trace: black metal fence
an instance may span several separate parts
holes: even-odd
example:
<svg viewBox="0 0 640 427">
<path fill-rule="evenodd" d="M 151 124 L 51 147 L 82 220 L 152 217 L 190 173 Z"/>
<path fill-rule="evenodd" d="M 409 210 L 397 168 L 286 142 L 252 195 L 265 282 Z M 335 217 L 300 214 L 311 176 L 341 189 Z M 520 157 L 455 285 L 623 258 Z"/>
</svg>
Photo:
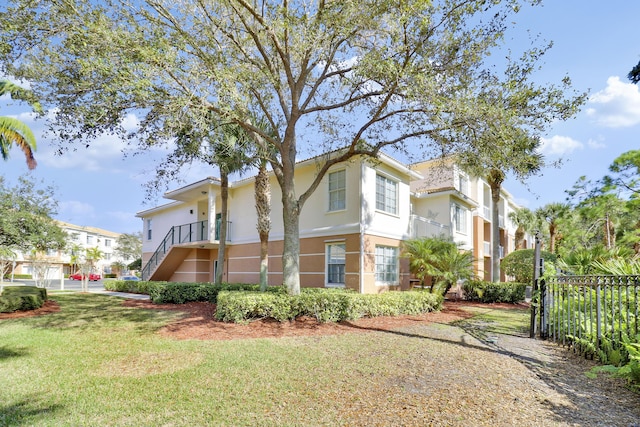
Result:
<svg viewBox="0 0 640 427">
<path fill-rule="evenodd" d="M 539 336 L 575 348 L 579 346 L 591 353 L 598 353 L 605 341 L 615 348 L 622 346 L 623 340 L 629 338 L 633 341 L 640 331 L 638 320 L 640 304 L 640 275 L 624 276 L 590 275 L 592 276 L 559 276 L 546 280 L 539 280 L 539 305 L 537 322 L 532 321 L 532 325 L 538 330 Z"/>
</svg>

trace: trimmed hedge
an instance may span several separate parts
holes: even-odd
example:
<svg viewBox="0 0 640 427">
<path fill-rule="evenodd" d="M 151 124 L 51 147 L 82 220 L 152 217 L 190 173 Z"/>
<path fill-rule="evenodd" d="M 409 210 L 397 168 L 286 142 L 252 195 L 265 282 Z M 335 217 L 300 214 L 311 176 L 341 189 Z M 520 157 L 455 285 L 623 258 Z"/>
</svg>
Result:
<svg viewBox="0 0 640 427">
<path fill-rule="evenodd" d="M 103 283 L 105 289 L 109 291 L 122 292 L 136 293 L 149 295 L 151 287 L 158 285 L 166 284 L 168 282 L 140 281 L 109 280 L 105 280 Z"/>
<path fill-rule="evenodd" d="M 465 299 L 472 301 L 477 301 L 485 303 L 517 303 L 525 300 L 525 293 L 527 284 L 511 282 L 506 283 L 502 282 L 499 283 L 483 281 L 466 281 L 463 286 L 465 295 Z"/>
<path fill-rule="evenodd" d="M 1 295 L 0 296 L 0 312 L 8 312 L 32 310 L 42 307 L 47 299 L 47 292 L 45 288 L 40 288 L 32 286 L 5 286 Z"/>
<path fill-rule="evenodd" d="M 322 322 L 337 322 L 345 320 L 354 320 L 362 317 L 389 316 L 424 313 L 439 310 L 443 301 L 443 296 L 423 291 L 393 291 L 380 294 L 359 294 L 349 290 L 317 289 L 302 289 L 299 296 L 291 296 L 284 292 L 220 291 L 218 295 L 216 319 L 229 322 L 244 322 L 258 318 L 271 318 L 281 321 L 291 320 L 299 316 L 311 316 Z"/>
</svg>

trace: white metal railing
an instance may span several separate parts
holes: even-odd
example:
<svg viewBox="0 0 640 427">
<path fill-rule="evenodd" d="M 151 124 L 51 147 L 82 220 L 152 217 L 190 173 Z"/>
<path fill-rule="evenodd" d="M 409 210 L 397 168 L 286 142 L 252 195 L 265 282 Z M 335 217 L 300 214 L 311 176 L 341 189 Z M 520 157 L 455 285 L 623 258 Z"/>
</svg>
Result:
<svg viewBox="0 0 640 427">
<path fill-rule="evenodd" d="M 490 207 L 486 206 L 483 206 L 483 215 L 484 219 L 491 220 L 491 211 Z"/>
<path fill-rule="evenodd" d="M 435 237 L 444 235 L 447 236 L 451 236 L 451 227 L 440 223 L 436 221 L 415 215 L 411 215 L 409 235 L 413 238 L 430 237 Z"/>
</svg>

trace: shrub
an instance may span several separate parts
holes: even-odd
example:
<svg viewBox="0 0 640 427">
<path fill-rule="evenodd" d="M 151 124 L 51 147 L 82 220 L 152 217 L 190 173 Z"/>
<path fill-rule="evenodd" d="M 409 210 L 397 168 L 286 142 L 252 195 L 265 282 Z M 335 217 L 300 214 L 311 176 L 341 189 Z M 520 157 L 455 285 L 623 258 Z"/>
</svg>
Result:
<svg viewBox="0 0 640 427">
<path fill-rule="evenodd" d="M 0 312 L 8 312 L 32 310 L 42 307 L 47 299 L 47 292 L 45 288 L 40 288 L 32 286 L 6 286 L 0 296 Z"/>
<path fill-rule="evenodd" d="M 527 284 L 511 282 L 507 283 L 500 283 L 481 281 L 467 281 L 463 286 L 466 299 L 472 301 L 477 301 L 485 303 L 500 303 L 498 302 L 515 303 L 525 300 L 525 292 Z"/>
<path fill-rule="evenodd" d="M 164 284 L 168 282 L 139 281 L 110 280 L 106 280 L 103 282 L 106 290 L 118 292 L 126 292 L 144 294 L 149 294 L 149 288 L 157 284 Z"/>
<path fill-rule="evenodd" d="M 231 291 L 225 290 L 218 292 L 217 301 L 216 319 L 228 322 L 242 323 L 254 318 L 272 318 L 281 322 L 295 318 L 296 312 L 292 303 L 294 298 L 285 293 L 245 291 Z"/>
<path fill-rule="evenodd" d="M 534 249 L 521 249 L 510 253 L 501 261 L 501 267 L 506 275 L 515 277 L 515 282 L 531 284 L 533 281 L 533 271 Z M 541 251 L 541 256 L 546 261 L 544 262 L 555 263 L 557 259 L 557 256 L 547 251 Z"/>
<path fill-rule="evenodd" d="M 203 283 L 167 282 L 149 282 L 148 293 L 152 301 L 159 304 L 164 303 L 172 303 L 179 304 L 198 301 L 216 303 L 218 293 L 223 290 L 238 291 L 259 291 L 259 285 L 255 284 L 232 284 L 224 283 L 220 285 L 216 285 L 207 282 Z M 283 287 L 270 287 L 266 290 L 270 292 L 281 292 Z"/>
<path fill-rule="evenodd" d="M 298 316 L 312 316 L 320 322 L 337 322 L 345 320 L 353 320 L 363 317 L 372 317 L 386 315 L 419 314 L 440 309 L 443 300 L 443 296 L 422 291 L 410 291 L 406 292 L 394 291 L 381 294 L 372 294 L 362 295 L 349 290 L 317 289 L 302 289 L 299 296 L 289 296 L 286 292 L 280 291 L 270 293 L 254 292 L 237 292 L 221 291 L 218 296 L 216 318 L 223 321 L 244 322 L 254 318 L 263 318 L 268 317 L 281 321 L 293 319 Z"/>
</svg>

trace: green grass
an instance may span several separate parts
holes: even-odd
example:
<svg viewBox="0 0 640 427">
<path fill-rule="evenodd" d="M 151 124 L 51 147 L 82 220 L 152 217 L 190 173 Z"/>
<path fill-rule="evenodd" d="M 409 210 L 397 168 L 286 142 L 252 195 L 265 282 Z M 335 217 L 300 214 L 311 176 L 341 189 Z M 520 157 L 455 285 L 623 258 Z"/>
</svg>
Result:
<svg viewBox="0 0 640 427">
<path fill-rule="evenodd" d="M 476 314 L 471 318 L 453 323 L 463 329 L 473 333 L 480 338 L 484 338 L 492 334 L 500 334 L 522 336 L 529 336 L 530 316 L 529 310 L 519 309 L 498 309 L 489 306 L 485 307 L 467 307 L 466 310 Z"/>
<path fill-rule="evenodd" d="M 457 347 L 471 358 L 475 350 L 413 334 L 398 334 L 381 332 L 330 336 L 221 341 L 175 340 L 163 337 L 155 332 L 180 314 L 174 312 L 123 307 L 119 298 L 92 294 L 57 294 L 54 298 L 61 306 L 61 312 L 43 316 L 0 321 L 0 426 L 78 426 L 83 425 L 116 426 L 191 426 L 196 425 L 243 426 L 343 425 L 364 406 L 380 397 L 393 408 L 408 405 L 399 401 L 407 395 L 394 379 L 415 369 L 417 356 L 437 360 L 437 355 L 451 354 Z M 419 404 L 421 397 L 411 395 L 409 404 Z M 498 316 L 494 311 L 482 314 L 486 319 Z"/>
</svg>

